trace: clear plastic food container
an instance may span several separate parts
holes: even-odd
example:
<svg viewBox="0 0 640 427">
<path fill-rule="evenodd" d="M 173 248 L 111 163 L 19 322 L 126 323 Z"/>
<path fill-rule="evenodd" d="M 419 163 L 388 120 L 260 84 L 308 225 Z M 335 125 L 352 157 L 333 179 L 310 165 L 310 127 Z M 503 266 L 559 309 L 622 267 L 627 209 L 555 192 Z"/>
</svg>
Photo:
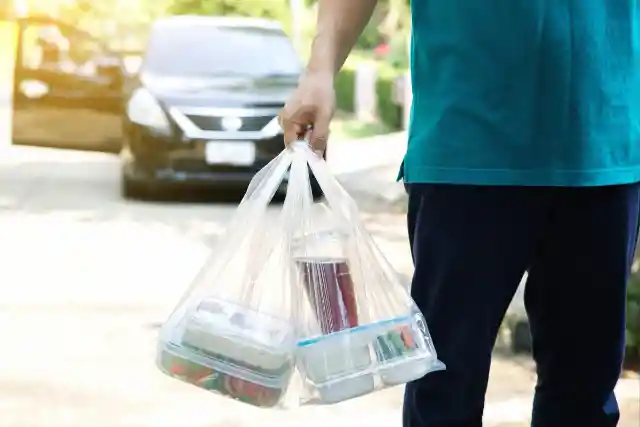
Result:
<svg viewBox="0 0 640 427">
<path fill-rule="evenodd" d="M 177 325 L 168 329 L 159 341 L 158 364 L 161 370 L 170 376 L 211 391 L 260 407 L 272 407 L 281 402 L 294 369 L 294 352 L 295 342 L 288 322 L 217 299 L 206 299 L 196 309 L 186 314 Z"/>
<path fill-rule="evenodd" d="M 430 350 L 419 324 L 423 322 L 421 314 L 409 316 L 363 325 L 333 333 L 304 340 L 298 342 L 298 366 L 303 375 L 316 391 L 320 403 L 331 404 L 367 394 L 375 390 L 408 382 L 420 378 L 429 372 L 440 369 L 444 367 Z"/>
</svg>

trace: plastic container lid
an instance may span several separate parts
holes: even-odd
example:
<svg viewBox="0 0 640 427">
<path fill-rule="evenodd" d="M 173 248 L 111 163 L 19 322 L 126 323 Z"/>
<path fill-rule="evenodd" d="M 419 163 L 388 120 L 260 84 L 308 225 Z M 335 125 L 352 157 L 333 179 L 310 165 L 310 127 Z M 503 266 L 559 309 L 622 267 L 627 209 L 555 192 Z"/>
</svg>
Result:
<svg viewBox="0 0 640 427">
<path fill-rule="evenodd" d="M 295 346 L 293 330 L 288 322 L 270 315 L 244 308 L 238 305 L 214 298 L 210 298 L 200 303 L 195 311 L 191 313 L 187 321 L 191 322 L 196 326 L 205 329 L 208 325 L 218 335 L 245 345 L 249 344 L 254 347 L 260 347 L 267 351 L 283 353 L 290 352 Z"/>
<path fill-rule="evenodd" d="M 378 336 L 386 331 L 391 329 L 395 326 L 407 323 L 412 321 L 412 316 L 405 316 L 378 322 L 370 324 L 361 325 L 324 335 L 312 337 L 298 341 L 297 347 L 302 348 L 317 344 L 324 346 L 329 345 L 331 346 L 345 343 L 345 339 L 351 342 L 354 340 L 365 342 L 370 342 Z"/>
</svg>

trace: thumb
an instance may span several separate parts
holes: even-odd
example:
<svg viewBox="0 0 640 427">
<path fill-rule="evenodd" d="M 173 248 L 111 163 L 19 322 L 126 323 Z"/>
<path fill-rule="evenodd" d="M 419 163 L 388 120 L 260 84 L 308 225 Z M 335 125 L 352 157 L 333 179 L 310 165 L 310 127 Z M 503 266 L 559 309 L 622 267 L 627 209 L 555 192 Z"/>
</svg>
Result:
<svg viewBox="0 0 640 427">
<path fill-rule="evenodd" d="M 329 134 L 329 129 L 331 118 L 331 114 L 324 113 L 316 115 L 316 120 L 314 121 L 312 129 L 309 136 L 309 144 L 314 151 L 322 153 L 326 150 Z"/>
<path fill-rule="evenodd" d="M 285 145 L 289 145 L 297 141 L 300 137 L 300 135 L 303 135 L 306 127 L 298 123 L 287 121 L 285 126 L 283 126 L 284 139 Z"/>
</svg>

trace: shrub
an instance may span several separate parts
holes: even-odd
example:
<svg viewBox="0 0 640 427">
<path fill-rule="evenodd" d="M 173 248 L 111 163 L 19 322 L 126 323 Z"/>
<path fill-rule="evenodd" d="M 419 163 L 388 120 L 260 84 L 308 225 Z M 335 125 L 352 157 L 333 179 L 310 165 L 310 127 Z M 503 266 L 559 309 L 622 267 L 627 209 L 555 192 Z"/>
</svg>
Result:
<svg viewBox="0 0 640 427">
<path fill-rule="evenodd" d="M 628 289 L 627 302 L 627 340 L 626 357 L 629 364 L 636 364 L 640 363 L 640 255 L 634 263 Z"/>
<path fill-rule="evenodd" d="M 396 79 L 404 73 L 382 67 L 380 68 L 376 84 L 378 114 L 381 121 L 392 130 L 400 130 L 403 126 L 403 111 L 402 106 L 398 105 L 394 102 L 394 87 Z"/>
<path fill-rule="evenodd" d="M 383 42 L 383 38 L 378 29 L 378 23 L 372 18 L 364 29 L 356 44 L 356 48 L 359 49 L 369 50 L 374 48 L 382 42 Z"/>
<path fill-rule="evenodd" d="M 337 109 L 343 112 L 352 113 L 355 111 L 355 69 L 354 69 L 346 65 L 345 66 L 336 77 L 335 81 L 336 99 L 336 105 Z"/>
<path fill-rule="evenodd" d="M 394 90 L 395 80 L 400 76 L 404 74 L 404 69 L 400 70 L 380 62 L 376 83 L 377 107 L 379 118 L 384 125 L 391 130 L 400 130 L 403 126 L 403 111 L 402 106 L 394 104 Z M 335 82 L 337 109 L 342 112 L 351 113 L 355 112 L 355 91 L 356 69 L 352 62 L 352 65 L 347 64 L 337 76 Z M 356 65 L 360 61 L 354 61 Z"/>
<path fill-rule="evenodd" d="M 400 32 L 391 39 L 390 44 L 390 50 L 387 59 L 390 65 L 394 68 L 399 70 L 403 70 L 409 68 L 410 62 L 407 46 L 407 36 Z"/>
</svg>

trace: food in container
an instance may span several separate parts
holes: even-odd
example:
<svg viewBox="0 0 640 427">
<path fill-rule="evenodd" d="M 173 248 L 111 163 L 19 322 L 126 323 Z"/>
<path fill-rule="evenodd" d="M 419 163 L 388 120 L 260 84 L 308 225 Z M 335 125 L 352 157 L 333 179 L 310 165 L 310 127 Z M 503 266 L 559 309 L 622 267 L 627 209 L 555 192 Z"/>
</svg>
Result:
<svg viewBox="0 0 640 427">
<path fill-rule="evenodd" d="M 334 333 L 308 339 L 298 342 L 298 362 L 301 370 L 319 393 L 321 401 L 328 404 L 340 402 L 372 392 L 378 386 L 393 386 L 421 378 L 428 372 L 442 368 L 436 365 L 436 357 L 428 351 L 422 333 L 412 315 L 359 326 Z"/>
<path fill-rule="evenodd" d="M 420 378 L 432 370 L 432 359 L 428 355 L 425 350 L 420 348 L 418 341 L 421 337 L 418 332 L 414 331 L 410 326 L 405 324 L 396 327 L 377 338 L 375 349 L 378 361 L 381 365 L 380 373 L 383 383 L 388 386 L 393 386 L 406 383 Z"/>
<path fill-rule="evenodd" d="M 280 402 L 285 393 L 288 383 L 288 377 L 267 377 L 232 368 L 223 364 L 197 358 L 193 353 L 177 346 L 173 346 L 169 344 L 160 349 L 158 364 L 161 370 L 171 376 L 209 391 L 213 391 L 249 404 L 260 407 L 274 407 Z"/>
<path fill-rule="evenodd" d="M 294 366 L 293 357 L 293 349 L 294 343 L 292 333 L 287 322 L 219 300 L 209 299 L 200 304 L 195 311 L 184 317 L 180 324 L 176 326 L 168 340 L 161 340 L 158 362 L 161 369 L 169 375 L 208 390 L 217 392 L 250 404 L 263 407 L 271 407 L 278 404 L 286 391 Z"/>
</svg>

